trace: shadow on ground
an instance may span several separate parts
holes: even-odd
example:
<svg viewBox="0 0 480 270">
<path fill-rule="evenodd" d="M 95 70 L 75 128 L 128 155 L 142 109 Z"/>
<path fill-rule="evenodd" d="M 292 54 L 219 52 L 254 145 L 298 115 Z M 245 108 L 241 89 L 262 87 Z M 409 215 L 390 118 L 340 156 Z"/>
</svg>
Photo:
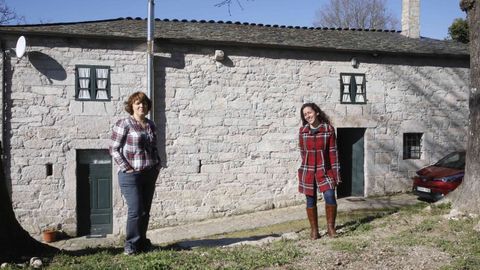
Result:
<svg viewBox="0 0 480 270">
<path fill-rule="evenodd" d="M 194 248 L 203 247 L 218 247 L 231 245 L 242 242 L 255 241 L 259 241 L 266 238 L 271 237 L 279 237 L 282 235 L 276 234 L 270 234 L 266 235 L 262 235 L 249 237 L 231 238 L 206 239 L 192 240 L 179 242 L 166 247 L 171 249 L 180 250 L 190 250 Z"/>
<path fill-rule="evenodd" d="M 351 220 L 339 225 L 336 226 L 337 230 L 341 231 L 344 233 L 354 231 L 359 227 L 365 224 L 367 224 L 375 220 L 376 219 L 384 217 L 388 215 L 391 215 L 399 211 L 395 209 L 391 210 L 379 212 L 371 215 L 368 215 L 360 219 L 355 219 Z"/>
<path fill-rule="evenodd" d="M 183 241 L 167 245 L 168 246 L 153 245 L 149 252 L 153 252 L 157 251 L 166 250 L 180 251 L 183 250 L 191 250 L 195 248 L 208 247 L 219 247 L 226 246 L 242 242 L 257 241 L 270 237 L 279 237 L 282 235 L 276 234 L 269 234 L 267 235 L 263 235 L 248 237 L 221 238 L 215 239 L 203 239 Z M 86 256 L 104 252 L 108 254 L 115 255 L 122 254 L 124 250 L 122 247 L 99 247 L 95 248 L 86 248 L 84 249 L 71 251 L 67 250 L 63 250 L 62 253 L 66 255 L 73 256 Z"/>
</svg>

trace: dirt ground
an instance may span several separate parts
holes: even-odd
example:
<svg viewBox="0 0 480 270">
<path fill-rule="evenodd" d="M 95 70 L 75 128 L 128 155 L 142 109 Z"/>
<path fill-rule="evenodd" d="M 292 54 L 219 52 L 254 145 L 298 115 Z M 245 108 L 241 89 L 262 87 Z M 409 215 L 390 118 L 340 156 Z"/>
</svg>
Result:
<svg viewBox="0 0 480 270">
<path fill-rule="evenodd" d="M 308 240 L 308 230 L 299 232 L 300 236 L 297 244 L 305 256 L 291 264 L 271 269 L 399 269 L 480 269 L 480 254 L 479 245 L 474 245 L 473 250 L 470 250 L 471 246 L 462 247 L 461 243 L 468 245 L 469 240 L 475 242 L 480 239 L 480 233 L 465 233 L 461 226 L 472 227 L 474 221 L 478 223 L 478 218 L 462 222 L 453 220 L 448 217 L 449 209 L 434 210 L 430 206 L 412 211 L 388 213 L 380 217 L 367 218 L 361 222 L 341 224 L 339 226 L 339 237 L 332 239 L 324 235 L 318 240 Z M 468 263 L 461 267 L 457 260 L 461 253 L 465 252 Z"/>
</svg>

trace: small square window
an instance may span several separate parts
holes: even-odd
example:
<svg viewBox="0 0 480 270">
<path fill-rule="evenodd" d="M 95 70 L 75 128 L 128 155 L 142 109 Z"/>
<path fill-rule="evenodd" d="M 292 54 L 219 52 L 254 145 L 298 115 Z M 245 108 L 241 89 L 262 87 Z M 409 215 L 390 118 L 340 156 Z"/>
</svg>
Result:
<svg viewBox="0 0 480 270">
<path fill-rule="evenodd" d="M 366 104 L 366 85 L 365 74 L 353 73 L 340 73 L 340 84 L 341 82 L 340 89 L 341 93 L 340 94 L 340 102 L 344 104 Z"/>
<path fill-rule="evenodd" d="M 421 157 L 421 150 L 422 138 L 423 134 L 421 133 L 404 133 L 403 138 L 403 159 L 420 159 Z"/>
<path fill-rule="evenodd" d="M 76 65 L 76 91 L 75 96 L 76 100 L 87 101 L 95 100 L 96 101 L 107 101 L 111 99 L 110 92 L 110 68 L 107 66 L 98 66 Z"/>
</svg>

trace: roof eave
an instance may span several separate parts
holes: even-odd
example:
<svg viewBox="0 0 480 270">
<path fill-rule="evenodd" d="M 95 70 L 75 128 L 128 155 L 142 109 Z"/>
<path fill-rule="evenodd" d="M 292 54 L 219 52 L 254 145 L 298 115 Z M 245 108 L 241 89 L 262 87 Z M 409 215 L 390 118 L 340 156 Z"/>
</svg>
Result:
<svg viewBox="0 0 480 270">
<path fill-rule="evenodd" d="M 343 52 L 348 53 L 360 53 L 384 55 L 397 55 L 408 56 L 437 57 L 461 59 L 469 59 L 469 54 L 457 54 L 435 53 L 429 53 L 401 51 L 375 50 L 363 50 L 348 48 L 325 47 L 299 46 L 284 44 L 263 43 L 228 41 L 189 39 L 183 39 L 158 37 L 154 40 L 160 42 L 165 42 L 189 44 L 215 45 L 234 46 L 243 46 L 259 48 L 297 49 L 295 50 L 314 51 Z M 70 38 L 82 38 L 108 40 L 132 40 L 139 41 L 146 40 L 146 37 L 141 37 L 121 36 L 111 35 L 107 36 L 91 34 L 91 35 L 67 33 L 28 31 L 17 31 L 13 30 L 3 31 L 0 27 L 0 34 L 34 36 L 47 37 Z"/>
<path fill-rule="evenodd" d="M 436 57 L 463 59 L 469 59 L 469 54 L 457 54 L 435 53 L 428 53 L 401 51 L 373 50 L 363 50 L 348 48 L 327 47 L 297 46 L 285 44 L 254 43 L 250 42 L 222 41 L 183 39 L 161 38 L 156 38 L 155 41 L 164 42 L 187 44 L 217 45 L 229 46 L 265 48 L 288 49 L 292 49 L 308 51 L 322 51 L 333 52 L 356 53 L 377 55 L 404 56 Z"/>
</svg>

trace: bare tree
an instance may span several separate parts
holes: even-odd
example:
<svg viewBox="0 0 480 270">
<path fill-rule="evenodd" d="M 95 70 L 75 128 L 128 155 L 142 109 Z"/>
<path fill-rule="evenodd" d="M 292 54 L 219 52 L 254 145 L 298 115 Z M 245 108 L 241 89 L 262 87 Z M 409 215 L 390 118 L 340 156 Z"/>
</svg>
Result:
<svg viewBox="0 0 480 270">
<path fill-rule="evenodd" d="M 400 24 L 398 19 L 390 12 L 386 9 L 386 0 L 331 0 L 325 4 L 317 11 L 314 23 L 315 26 L 343 28 L 379 29 L 398 29 Z"/>
<path fill-rule="evenodd" d="M 226 6 L 228 9 L 229 15 L 231 15 L 231 6 L 233 3 L 233 2 L 237 3 L 237 4 L 243 11 L 243 7 L 241 3 L 243 1 L 241 0 L 224 0 L 214 5 L 217 7 L 222 7 Z M 245 0 L 248 1 L 254 1 L 252 0 Z"/>
<path fill-rule="evenodd" d="M 480 213 L 480 196 L 479 198 L 480 190 L 480 0 L 461 0 L 460 5 L 461 9 L 467 12 L 467 18 L 469 26 L 470 44 L 470 79 L 471 89 L 469 99 L 469 107 L 470 111 L 469 120 L 469 126 L 466 157 L 466 169 L 463 183 L 449 196 L 452 200 L 454 208 L 473 213 Z"/>
<path fill-rule="evenodd" d="M 8 24 L 13 22 L 20 23 L 24 22 L 25 21 L 23 16 L 20 16 L 13 10 L 6 5 L 5 0 L 0 0 L 0 25 Z"/>
</svg>

